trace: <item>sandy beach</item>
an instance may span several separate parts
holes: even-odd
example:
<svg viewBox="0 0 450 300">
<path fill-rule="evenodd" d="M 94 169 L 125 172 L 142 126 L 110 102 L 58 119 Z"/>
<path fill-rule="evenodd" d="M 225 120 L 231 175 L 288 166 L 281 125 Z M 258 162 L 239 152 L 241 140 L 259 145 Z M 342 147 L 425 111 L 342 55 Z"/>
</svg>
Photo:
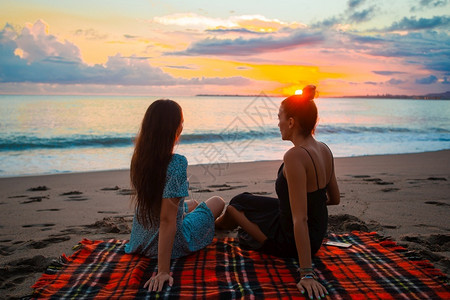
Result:
<svg viewBox="0 0 450 300">
<path fill-rule="evenodd" d="M 37 280 L 50 262 L 62 254 L 71 255 L 72 249 L 82 238 L 95 239 L 129 239 L 133 209 L 130 205 L 129 170 L 111 171 L 8 178 L 0 178 L 0 298 L 4 299 L 26 296 L 32 293 L 31 285 Z M 400 244 L 416 251 L 431 261 L 438 268 L 448 275 L 450 270 L 450 150 L 424 153 L 340 158 L 335 159 L 336 173 L 341 193 L 341 202 L 339 206 L 329 207 L 330 230 L 336 232 L 356 230 L 376 231 L 382 235 L 391 237 Z M 190 184 L 190 197 L 203 202 L 214 194 L 223 197 L 227 202 L 235 195 L 244 191 L 276 197 L 274 186 L 277 171 L 281 161 L 260 162 L 189 166 L 188 173 Z M 219 235 L 234 233 L 218 232 Z"/>
</svg>

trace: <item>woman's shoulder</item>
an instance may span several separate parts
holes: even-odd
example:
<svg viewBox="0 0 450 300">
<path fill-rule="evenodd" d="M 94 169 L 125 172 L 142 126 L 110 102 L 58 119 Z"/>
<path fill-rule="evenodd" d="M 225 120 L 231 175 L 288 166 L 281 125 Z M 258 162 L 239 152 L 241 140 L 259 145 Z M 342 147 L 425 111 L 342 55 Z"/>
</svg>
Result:
<svg viewBox="0 0 450 300">
<path fill-rule="evenodd" d="M 169 164 L 169 168 L 177 168 L 175 169 L 182 168 L 187 168 L 188 163 L 186 157 L 183 155 L 175 153 L 173 155 Z"/>
<path fill-rule="evenodd" d="M 174 153 L 172 157 L 172 160 L 175 161 L 182 161 L 187 163 L 187 158 L 183 155 L 176 153 Z"/>
<path fill-rule="evenodd" d="M 293 164 L 300 163 L 304 162 L 305 159 L 307 154 L 304 148 L 300 147 L 292 147 L 285 153 L 283 159 L 284 163 L 288 165 Z"/>
</svg>

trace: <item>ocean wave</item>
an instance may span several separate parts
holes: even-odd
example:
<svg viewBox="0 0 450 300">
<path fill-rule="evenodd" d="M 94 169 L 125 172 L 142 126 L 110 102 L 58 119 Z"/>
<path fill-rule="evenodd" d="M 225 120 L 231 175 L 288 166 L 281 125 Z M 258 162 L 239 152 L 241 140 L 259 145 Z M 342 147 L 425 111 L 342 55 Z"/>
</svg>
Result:
<svg viewBox="0 0 450 300">
<path fill-rule="evenodd" d="M 93 148 L 104 147 L 125 147 L 133 144 L 133 138 L 131 137 L 96 136 L 86 135 L 74 135 L 76 136 L 58 137 L 49 138 L 30 136 L 14 136 L 3 139 L 0 140 L 0 151 L 20 151 L 36 149 L 53 149 L 76 148 L 95 147 Z"/>
<path fill-rule="evenodd" d="M 426 128 L 420 129 L 416 128 L 394 127 L 370 126 L 347 126 L 325 125 L 318 125 L 316 131 L 318 133 L 330 134 L 334 133 L 339 134 L 347 134 L 370 133 L 420 133 L 444 133 L 450 133 L 450 129 L 432 127 L 434 128 Z"/>
<path fill-rule="evenodd" d="M 107 135 L 78 135 L 49 137 L 42 137 L 22 135 L 7 136 L 0 139 L 0 152 L 11 151 L 22 151 L 38 149 L 59 149 L 82 148 L 102 148 L 129 147 L 133 146 L 135 136 L 131 134 L 119 135 L 121 136 Z M 276 138 L 280 138 L 279 128 L 274 127 L 255 130 L 248 130 L 244 131 L 236 129 L 230 130 L 224 130 L 220 132 L 208 132 L 190 133 L 182 134 L 179 144 L 199 144 L 224 142 L 229 143 L 234 141 L 251 140 L 262 140 Z M 367 134 L 388 135 L 392 134 L 409 136 L 412 134 L 429 134 L 443 141 L 448 141 L 450 130 L 443 128 L 414 129 L 408 128 L 382 127 L 346 126 L 318 125 L 316 132 L 319 135 L 323 135 L 352 136 L 355 134 Z"/>
</svg>

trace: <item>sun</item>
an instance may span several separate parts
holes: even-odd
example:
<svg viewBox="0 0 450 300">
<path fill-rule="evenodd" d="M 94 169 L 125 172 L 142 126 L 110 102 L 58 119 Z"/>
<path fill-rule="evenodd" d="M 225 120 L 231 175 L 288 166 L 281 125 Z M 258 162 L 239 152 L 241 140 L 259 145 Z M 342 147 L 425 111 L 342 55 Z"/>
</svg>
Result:
<svg viewBox="0 0 450 300">
<path fill-rule="evenodd" d="M 295 91 L 295 95 L 302 95 L 303 91 L 300 89 Z"/>
</svg>

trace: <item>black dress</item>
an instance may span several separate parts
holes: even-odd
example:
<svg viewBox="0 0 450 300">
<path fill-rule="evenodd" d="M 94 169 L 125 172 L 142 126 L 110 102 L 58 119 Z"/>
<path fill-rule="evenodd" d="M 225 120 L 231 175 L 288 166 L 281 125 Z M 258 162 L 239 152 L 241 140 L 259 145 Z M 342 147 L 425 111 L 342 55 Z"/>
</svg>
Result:
<svg viewBox="0 0 450 300">
<path fill-rule="evenodd" d="M 276 191 L 278 198 L 267 197 L 245 193 L 237 195 L 230 201 L 230 205 L 243 212 L 250 221 L 258 225 L 261 230 L 267 237 L 275 242 L 277 248 L 271 253 L 281 257 L 297 257 L 297 252 L 294 235 L 292 215 L 289 198 L 289 194 L 287 181 L 283 174 L 284 163 L 279 167 L 276 183 Z M 318 189 L 313 192 L 307 193 L 307 206 L 308 226 L 311 250 L 311 255 L 315 254 L 319 249 L 326 234 L 328 219 L 326 187 L 322 189 L 319 188 L 317 171 L 313 160 L 310 153 L 303 147 L 311 158 L 315 169 L 317 185 Z M 239 241 L 242 246 L 253 249 L 258 249 L 262 246 L 241 228 L 238 233 Z"/>
</svg>

